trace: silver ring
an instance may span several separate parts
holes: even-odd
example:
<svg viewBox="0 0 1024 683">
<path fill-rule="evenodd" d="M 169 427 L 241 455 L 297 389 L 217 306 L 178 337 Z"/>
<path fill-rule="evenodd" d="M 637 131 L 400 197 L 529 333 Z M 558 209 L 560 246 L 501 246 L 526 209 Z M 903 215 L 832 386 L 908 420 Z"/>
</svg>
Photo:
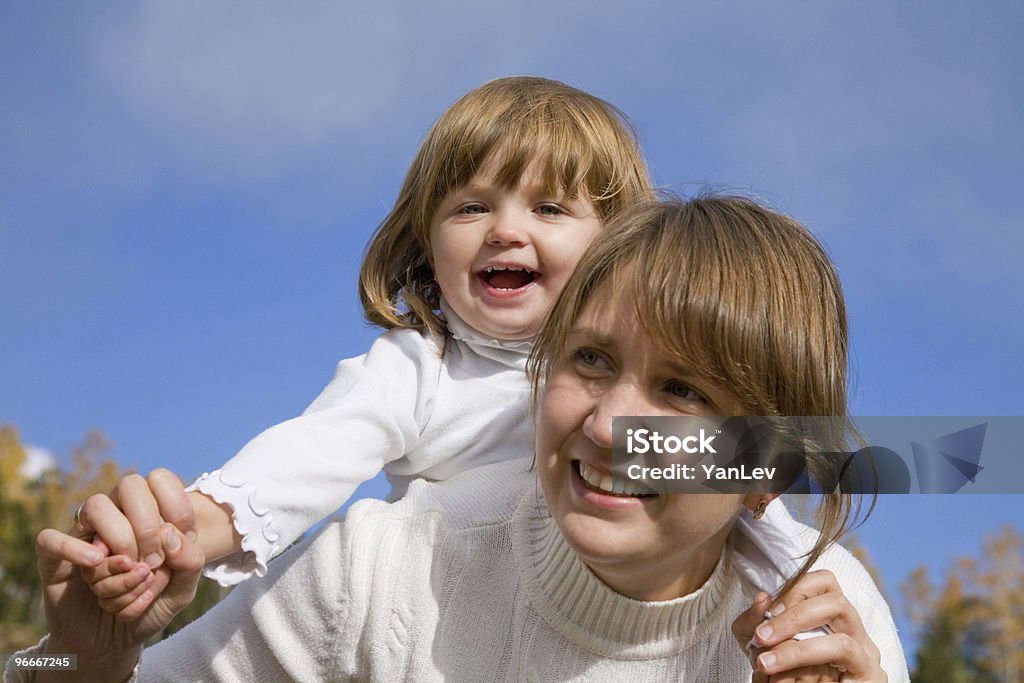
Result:
<svg viewBox="0 0 1024 683">
<path fill-rule="evenodd" d="M 87 531 L 86 527 L 82 524 L 81 519 L 81 513 L 84 507 L 85 503 L 83 501 L 76 509 L 73 515 L 73 521 L 76 528 L 81 531 Z"/>
</svg>

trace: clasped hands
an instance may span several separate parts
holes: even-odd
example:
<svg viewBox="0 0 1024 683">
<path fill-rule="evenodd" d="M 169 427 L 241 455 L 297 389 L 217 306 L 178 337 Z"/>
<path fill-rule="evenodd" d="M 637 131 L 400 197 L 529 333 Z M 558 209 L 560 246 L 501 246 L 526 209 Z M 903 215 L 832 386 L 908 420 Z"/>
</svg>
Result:
<svg viewBox="0 0 1024 683">
<path fill-rule="evenodd" d="M 75 526 L 67 533 L 45 528 L 37 537 L 38 567 L 43 586 L 44 605 L 50 632 L 43 653 L 77 653 L 80 680 L 123 680 L 130 675 L 144 642 L 164 628 L 194 597 L 205 558 L 195 541 L 193 510 L 181 482 L 168 470 L 156 470 L 145 479 L 136 474 L 124 478 L 109 496 L 98 494 L 89 498 L 79 512 Z M 46 681 L 46 672 L 38 672 L 36 682 Z"/>
</svg>

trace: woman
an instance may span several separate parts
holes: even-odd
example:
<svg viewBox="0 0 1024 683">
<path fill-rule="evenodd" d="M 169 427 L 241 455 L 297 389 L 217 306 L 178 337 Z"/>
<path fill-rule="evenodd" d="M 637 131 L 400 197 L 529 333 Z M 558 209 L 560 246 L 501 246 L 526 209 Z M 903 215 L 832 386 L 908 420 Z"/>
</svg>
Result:
<svg viewBox="0 0 1024 683">
<path fill-rule="evenodd" d="M 906 681 L 906 667 L 887 606 L 859 562 L 832 542 L 850 517 L 850 499 L 838 493 L 823 496 L 823 532 L 806 543 L 807 532 L 767 493 L 692 494 L 660 493 L 613 477 L 611 463 L 613 416 L 845 415 L 846 327 L 841 288 L 824 251 L 800 225 L 744 199 L 712 198 L 644 205 L 622 216 L 620 226 L 588 250 L 548 319 L 531 359 L 536 392 L 536 462 L 509 462 L 477 468 L 442 483 L 415 483 L 398 503 L 365 502 L 272 565 L 267 580 L 245 584 L 200 621 L 143 654 L 140 680 L 330 680 L 352 678 L 383 680 L 620 680 L 751 681 L 753 659 L 762 680 Z M 140 621 L 118 625 L 103 611 L 69 562 L 102 567 L 82 538 L 130 533 L 136 512 L 91 499 L 86 524 L 73 538 L 51 530 L 40 535 L 39 547 L 52 635 L 40 651 L 78 653 L 80 673 L 108 680 L 129 675 L 144 637 L 164 624 L 190 598 L 203 557 L 186 536 L 165 524 L 167 560 L 158 575 L 168 586 Z M 165 519 L 179 519 L 185 499 L 180 484 L 163 474 L 124 482 L 134 500 L 146 488 Z M 771 547 L 766 560 L 808 557 L 779 595 L 758 579 L 766 559 L 748 550 Z M 809 455 L 808 474 L 827 482 L 841 463 Z"/>
</svg>

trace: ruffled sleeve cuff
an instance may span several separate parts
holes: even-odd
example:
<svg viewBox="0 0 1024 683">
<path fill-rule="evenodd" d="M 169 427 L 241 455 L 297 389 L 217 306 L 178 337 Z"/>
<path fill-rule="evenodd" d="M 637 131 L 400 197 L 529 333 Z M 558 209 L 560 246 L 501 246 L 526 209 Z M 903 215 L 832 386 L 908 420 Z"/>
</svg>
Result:
<svg viewBox="0 0 1024 683">
<path fill-rule="evenodd" d="M 268 561 L 281 550 L 277 541 L 279 536 L 273 529 L 273 516 L 269 508 L 262 506 L 257 502 L 258 494 L 254 486 L 243 481 L 233 481 L 228 479 L 220 469 L 201 475 L 186 491 L 200 491 L 219 504 L 230 506 L 234 526 L 242 538 L 240 551 L 212 561 L 204 567 L 203 574 L 216 581 L 222 586 L 233 586 L 253 576 L 262 576 L 266 574 Z"/>
</svg>

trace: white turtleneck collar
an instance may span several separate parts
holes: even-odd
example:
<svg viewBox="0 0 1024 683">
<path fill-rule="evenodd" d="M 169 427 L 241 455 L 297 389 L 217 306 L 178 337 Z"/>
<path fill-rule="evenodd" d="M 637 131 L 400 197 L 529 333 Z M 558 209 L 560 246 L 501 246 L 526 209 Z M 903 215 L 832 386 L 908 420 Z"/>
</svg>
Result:
<svg viewBox="0 0 1024 683">
<path fill-rule="evenodd" d="M 440 301 L 440 309 L 445 319 L 451 337 L 459 343 L 463 344 L 476 354 L 505 366 L 519 370 L 525 370 L 526 360 L 533 345 L 533 339 L 510 341 L 485 336 L 473 328 L 456 314 L 442 297 Z"/>
<path fill-rule="evenodd" d="M 673 656 L 697 644 L 716 640 L 718 633 L 729 633 L 730 609 L 741 587 L 731 571 L 731 552 L 729 544 L 708 580 L 696 592 L 673 600 L 648 602 L 631 599 L 614 591 L 598 579 L 567 543 L 546 508 L 538 490 L 537 495 L 526 495 L 515 514 L 513 538 L 515 561 L 533 608 L 557 631 L 569 640 L 598 655 L 623 659 Z"/>
</svg>

